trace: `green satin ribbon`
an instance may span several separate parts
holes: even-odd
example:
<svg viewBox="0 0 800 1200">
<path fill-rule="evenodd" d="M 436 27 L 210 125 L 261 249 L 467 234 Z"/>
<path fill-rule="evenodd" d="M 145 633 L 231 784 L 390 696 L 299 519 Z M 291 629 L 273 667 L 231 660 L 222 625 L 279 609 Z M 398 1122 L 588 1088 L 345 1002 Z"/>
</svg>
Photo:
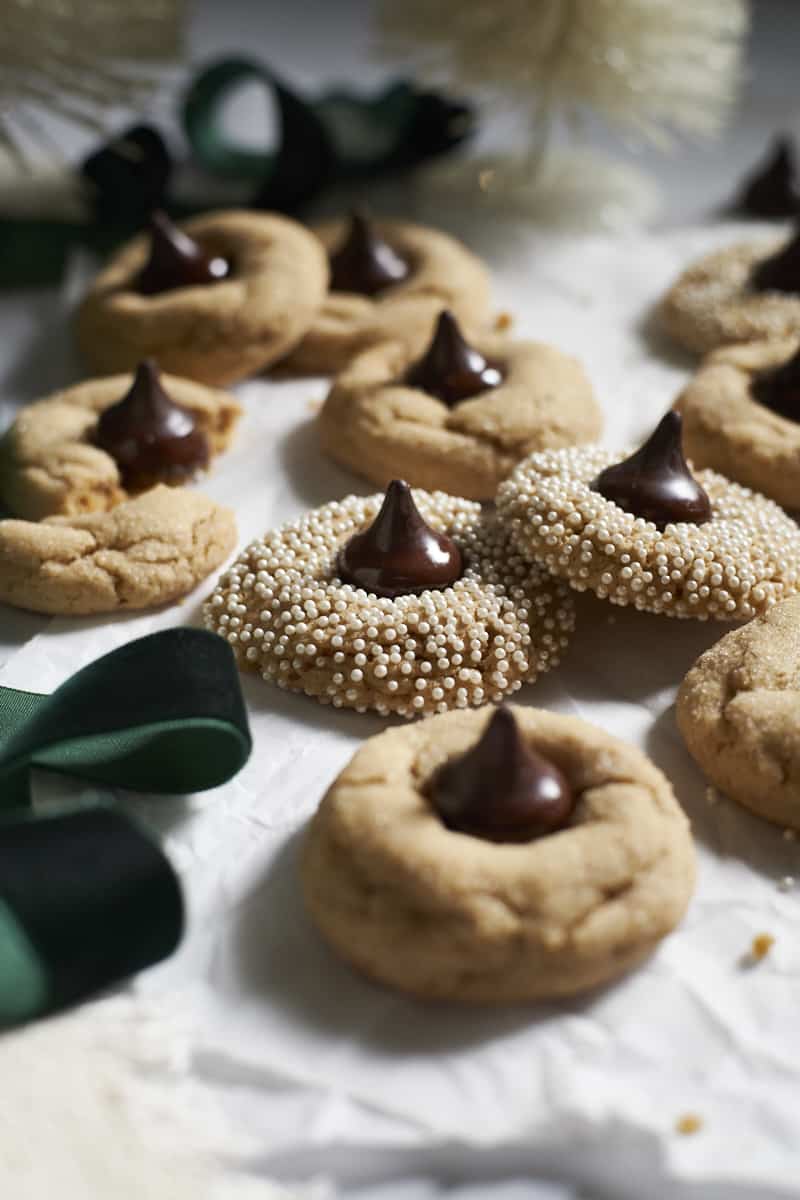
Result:
<svg viewBox="0 0 800 1200">
<path fill-rule="evenodd" d="M 30 771 L 37 766 L 102 785 L 148 792 L 182 794 L 216 787 L 236 774 L 250 756 L 251 740 L 238 674 L 230 647 L 215 635 L 191 628 L 164 631 L 125 645 L 79 671 L 50 696 L 0 687 L 0 1025 L 26 1020 L 79 1000 L 163 958 L 177 946 L 183 930 L 183 904 L 179 882 L 165 856 L 144 832 L 122 815 L 102 807 L 55 817 L 37 818 L 30 805 Z"/>
</svg>

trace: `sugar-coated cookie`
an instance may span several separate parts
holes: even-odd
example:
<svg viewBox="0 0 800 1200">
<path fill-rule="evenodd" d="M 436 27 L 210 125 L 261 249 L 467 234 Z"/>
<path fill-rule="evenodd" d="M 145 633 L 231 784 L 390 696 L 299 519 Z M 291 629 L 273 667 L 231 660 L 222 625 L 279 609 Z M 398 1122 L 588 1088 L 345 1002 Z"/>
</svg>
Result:
<svg viewBox="0 0 800 1200">
<path fill-rule="evenodd" d="M 683 272 L 660 303 L 659 314 L 665 330 L 677 341 L 689 349 L 703 354 L 725 344 L 800 337 L 800 246 L 796 237 L 787 243 L 785 236 L 779 239 L 755 240 L 736 244 L 704 256 Z"/>
<path fill-rule="evenodd" d="M 151 607 L 170 602 L 190 591 L 229 555 L 237 542 L 234 514 L 195 491 L 159 486 L 106 512 L 69 517 L 54 517 L 38 524 L 14 519 L 0 521 L 0 602 L 33 611 L 55 615 L 93 614 Z"/>
<path fill-rule="evenodd" d="M 330 787 L 308 829 L 301 868 L 304 897 L 315 923 L 340 955 L 371 978 L 417 996 L 480 1004 L 504 1004 L 570 995 L 616 978 L 643 960 L 682 918 L 694 886 L 694 852 L 688 824 L 667 780 L 642 753 L 578 718 L 513 706 L 511 710 L 526 744 L 559 769 L 575 794 L 575 806 L 567 826 L 529 841 L 501 843 L 449 828 L 430 799 L 441 771 L 472 750 L 498 715 L 491 709 L 450 713 L 388 731 L 368 740 Z"/>
<path fill-rule="evenodd" d="M 150 235 L 141 234 L 121 248 L 93 282 L 77 313 L 77 337 L 83 355 L 95 372 L 108 374 L 132 370 L 143 357 L 155 357 L 165 371 L 214 385 L 223 385 L 250 376 L 283 356 L 300 340 L 318 312 L 328 287 L 328 263 L 320 243 L 304 227 L 281 215 L 233 210 L 206 214 L 184 222 L 178 230 L 159 219 Z"/>
<path fill-rule="evenodd" d="M 498 486 L 520 460 L 536 450 L 595 441 L 602 429 L 602 414 L 580 363 L 545 343 L 516 341 L 492 334 L 475 338 L 466 346 L 451 315 L 445 312 L 438 317 L 430 346 L 419 362 L 402 343 L 384 343 L 357 356 L 335 382 L 317 419 L 322 447 L 330 457 L 381 487 L 398 474 L 414 486 L 442 490 L 474 500 L 493 499 Z M 442 385 L 423 376 L 418 383 L 414 370 L 421 363 L 432 362 L 440 369 L 428 373 Z M 473 369 L 471 357 L 490 365 L 482 372 Z M 472 384 L 457 390 L 465 375 L 473 375 Z M 447 392 L 448 378 L 454 386 Z"/>
<path fill-rule="evenodd" d="M 482 514 L 478 504 L 439 493 L 411 492 L 396 480 L 386 494 L 364 498 L 351 496 L 327 505 L 252 542 L 220 580 L 205 610 L 206 626 L 228 639 L 240 666 L 287 690 L 304 693 L 326 704 L 409 717 L 501 699 L 557 664 L 574 624 L 574 608 L 567 589 L 537 567 L 524 564 L 492 517 Z M 353 541 L 381 524 L 388 543 L 393 543 L 398 509 L 409 509 L 419 545 L 435 538 L 431 569 L 444 556 L 456 554 L 451 583 L 446 576 L 436 586 L 415 587 L 414 545 L 389 545 L 388 570 L 364 568 L 368 586 L 344 581 L 342 553 Z M 401 574 L 400 592 L 388 586 L 393 554 Z M 404 570 L 409 584 L 402 592 Z"/>
<path fill-rule="evenodd" d="M 800 831 L 800 739 L 797 731 L 800 696 L 800 597 L 795 597 L 773 607 L 769 612 L 727 635 L 700 656 L 683 681 L 677 697 L 677 721 L 687 747 L 710 781 L 728 796 L 756 814 L 785 827 Z"/>
<path fill-rule="evenodd" d="M 313 229 L 332 265 L 331 290 L 306 336 L 285 363 L 288 368 L 298 373 L 336 374 L 341 371 L 355 354 L 386 340 L 402 341 L 413 355 L 422 352 L 441 308 L 449 308 L 471 333 L 483 329 L 489 316 L 489 272 L 482 262 L 462 244 L 443 232 L 402 221 L 376 221 L 373 225 L 356 216 L 350 223 L 342 219 L 323 222 Z"/>
<path fill-rule="evenodd" d="M 706 359 L 674 405 L 683 416 L 684 448 L 696 466 L 711 468 L 740 483 L 757 490 L 788 509 L 800 509 L 800 359 L 797 341 L 775 340 L 721 348 Z"/>
<path fill-rule="evenodd" d="M 190 441 L 199 470 L 228 446 L 242 409 L 231 394 L 173 376 L 158 376 L 151 363 L 142 363 L 135 373 L 85 381 L 24 407 L 0 442 L 0 500 L 14 516 L 33 521 L 54 515 L 71 516 L 108 509 L 157 482 L 183 482 L 196 473 L 186 455 L 176 455 L 173 444 Z M 100 416 L 127 400 L 132 406 L 132 438 L 145 438 L 148 462 L 145 479 L 126 470 L 125 452 L 130 466 L 130 450 L 126 445 L 121 454 L 122 464 L 98 442 L 98 424 Z M 173 415 L 170 402 L 191 415 L 188 432 L 166 430 L 160 434 L 152 419 L 165 416 L 155 405 L 164 403 L 161 395 L 166 395 L 166 417 Z M 160 436 L 168 443 L 162 465 L 153 462 L 153 446 Z"/>
</svg>

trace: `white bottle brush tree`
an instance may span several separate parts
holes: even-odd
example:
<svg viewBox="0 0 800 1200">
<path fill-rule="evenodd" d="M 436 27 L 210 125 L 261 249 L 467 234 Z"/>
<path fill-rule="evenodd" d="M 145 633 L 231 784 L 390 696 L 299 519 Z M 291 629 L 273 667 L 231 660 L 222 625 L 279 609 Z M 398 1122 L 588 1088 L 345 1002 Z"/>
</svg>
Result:
<svg viewBox="0 0 800 1200">
<path fill-rule="evenodd" d="M 538 218 L 580 219 L 587 202 L 586 173 L 591 172 L 591 209 L 596 219 L 600 194 L 610 207 L 645 207 L 649 189 L 641 174 L 606 157 L 583 150 L 565 152 L 556 132 L 569 128 L 572 143 L 591 113 L 626 137 L 668 148 L 677 135 L 708 136 L 720 131 L 736 97 L 741 77 L 744 38 L 749 24 L 747 0 L 402 0 L 382 0 L 379 16 L 379 45 L 383 54 L 413 62 L 420 73 L 464 94 L 483 98 L 488 111 L 514 109 L 522 118 L 524 132 L 522 148 L 437 169 L 439 181 Z"/>
</svg>

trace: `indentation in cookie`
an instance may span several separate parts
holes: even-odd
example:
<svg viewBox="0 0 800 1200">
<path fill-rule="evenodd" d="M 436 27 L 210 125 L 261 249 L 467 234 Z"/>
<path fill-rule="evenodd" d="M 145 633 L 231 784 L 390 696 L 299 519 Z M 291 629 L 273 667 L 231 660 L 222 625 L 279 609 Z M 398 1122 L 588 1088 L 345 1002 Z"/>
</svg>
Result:
<svg viewBox="0 0 800 1200">
<path fill-rule="evenodd" d="M 408 484 L 400 480 L 393 480 L 387 488 L 382 506 L 376 518 L 368 528 L 349 539 L 337 555 L 337 567 L 342 581 L 379 596 L 393 597 L 447 587 L 460 578 L 463 571 L 462 554 L 457 544 L 445 534 L 434 529 L 425 521 L 416 506 Z"/>
<path fill-rule="evenodd" d="M 431 340 L 423 356 L 410 366 L 405 377 L 405 382 L 441 400 L 450 407 L 480 393 L 497 387 L 503 382 L 504 374 L 499 362 L 491 362 L 466 341 L 453 314 L 445 309 L 439 317 Z"/>
<path fill-rule="evenodd" d="M 117 463 L 125 487 L 131 490 L 142 490 L 156 482 L 182 482 L 209 465 L 210 453 L 209 440 L 192 412 L 174 402 L 163 389 L 155 362 L 147 358 L 138 365 L 132 386 L 118 402 L 101 413 L 93 438 L 96 445 L 107 452 Z"/>
<path fill-rule="evenodd" d="M 777 253 L 757 262 L 751 273 L 750 282 L 753 289 L 760 292 L 773 291 L 795 294 L 800 294 L 800 230 L 791 238 Z"/>
<path fill-rule="evenodd" d="M 635 453 L 623 461 L 605 468 L 591 483 L 591 488 L 633 515 L 652 522 L 661 530 L 671 523 L 684 522 L 701 525 L 711 519 L 711 505 L 708 495 L 692 476 L 683 454 L 681 441 L 682 419 L 679 413 L 670 410 L 662 419 L 652 434 Z"/>
<path fill-rule="evenodd" d="M 228 276 L 232 266 L 224 257 L 209 254 L 192 238 L 173 224 L 165 212 L 157 211 L 151 216 L 150 227 L 151 240 L 148 260 L 136 280 L 136 288 L 142 295 L 153 295 L 178 288 L 217 283 Z"/>
<path fill-rule="evenodd" d="M 502 706 L 496 712 L 473 747 L 461 756 L 445 764 L 435 775 L 428 788 L 428 795 L 435 810 L 449 828 L 491 840 L 521 842 L 556 831 L 567 824 L 575 803 L 574 793 L 562 771 L 524 742 L 512 711 Z"/>
<path fill-rule="evenodd" d="M 346 292 L 369 296 L 375 295 L 404 280 L 410 274 L 410 263 L 381 236 L 361 212 L 352 212 L 348 231 L 337 249 L 330 255 L 331 279 L 330 287 L 333 291 Z"/>
</svg>

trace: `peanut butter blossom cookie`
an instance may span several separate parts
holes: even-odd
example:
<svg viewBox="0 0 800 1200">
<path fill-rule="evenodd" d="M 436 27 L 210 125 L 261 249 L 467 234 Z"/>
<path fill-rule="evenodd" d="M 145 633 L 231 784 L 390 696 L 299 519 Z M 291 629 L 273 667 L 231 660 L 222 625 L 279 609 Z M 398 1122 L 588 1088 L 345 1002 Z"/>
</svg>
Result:
<svg viewBox="0 0 800 1200">
<path fill-rule="evenodd" d="M 431 341 L 422 356 L 416 359 L 399 343 L 384 343 L 358 356 L 335 383 L 321 411 L 318 422 L 323 449 L 337 461 L 382 487 L 399 472 L 414 486 L 440 489 L 472 499 L 493 499 L 498 485 L 521 458 L 536 450 L 596 440 L 602 429 L 602 415 L 580 363 L 545 344 L 485 336 L 466 342 L 452 313 L 445 309 L 437 319 Z"/>
<path fill-rule="evenodd" d="M 151 607 L 171 602 L 186 594 L 223 562 L 237 544 L 234 513 L 192 490 L 159 486 L 136 498 L 122 502 L 112 510 L 69 517 L 53 517 L 39 523 L 16 520 L 0 520 L 0 602 L 51 615 L 85 615 Z"/>
<path fill-rule="evenodd" d="M 408 716 L 500 700 L 557 664 L 574 624 L 574 609 L 564 586 L 521 560 L 494 519 L 482 515 L 478 504 L 439 493 L 411 492 L 405 482 L 393 481 L 384 495 L 348 498 L 325 506 L 251 544 L 222 578 L 204 611 L 207 626 L 228 639 L 242 668 L 260 673 L 265 680 L 332 705 Z"/>
<path fill-rule="evenodd" d="M 542 452 L 523 462 L 497 492 L 498 518 L 505 524 L 517 549 L 581 591 L 590 590 L 613 603 L 671 616 L 726 620 L 746 620 L 800 589 L 800 531 L 775 503 L 707 469 L 692 475 L 681 451 L 681 415 L 670 411 L 638 452 L 619 463 L 614 453 L 599 447 Z"/>
<path fill-rule="evenodd" d="M 356 353 L 387 340 L 401 341 L 413 355 L 422 353 L 439 312 L 446 306 L 471 330 L 482 329 L 489 317 L 489 275 L 481 261 L 457 241 L 442 232 L 398 221 L 382 221 L 372 224 L 356 213 L 349 223 L 341 220 L 326 222 L 313 229 L 330 258 L 331 276 L 330 293 L 310 330 L 286 364 L 298 372 L 334 374 L 342 370 Z"/>
<path fill-rule="evenodd" d="M 77 336 L 82 352 L 94 371 L 108 373 L 132 370 L 143 357 L 155 356 L 164 370 L 210 384 L 226 384 L 256 373 L 286 354 L 304 335 L 322 304 L 328 281 L 328 263 L 319 242 L 300 225 L 279 215 L 228 210 L 196 217 L 177 228 L 161 213 L 154 217 L 150 234 L 141 234 L 121 249 L 94 282 L 78 311 Z"/>
<path fill-rule="evenodd" d="M 800 741 L 798 737 L 798 714 L 800 695 L 800 598 L 794 597 L 772 608 L 768 613 L 725 636 L 701 656 L 688 673 L 679 690 L 676 713 L 678 724 L 689 751 L 710 780 L 725 794 L 758 815 L 783 826 L 800 831 Z"/>
<path fill-rule="evenodd" d="M 800 508 L 800 352 L 797 341 L 778 340 L 721 348 L 709 357 L 678 399 L 675 408 L 683 414 L 685 449 L 696 466 L 716 469 L 730 478 L 756 489 L 790 510 Z"/>
<path fill-rule="evenodd" d="M 176 377 L 161 377 L 153 360 L 144 360 L 131 375 L 87 381 L 23 408 L 0 444 L 0 498 L 14 515 L 30 520 L 111 509 L 120 502 L 161 482 L 173 485 L 186 482 L 208 466 L 213 456 L 227 448 L 242 410 L 230 394 Z"/>
<path fill-rule="evenodd" d="M 375 980 L 420 996 L 480 1004 L 507 1004 L 570 995 L 616 978 L 642 961 L 683 917 L 694 887 L 694 851 L 688 823 L 664 775 L 640 752 L 583 721 L 526 707 L 450 713 L 371 737 L 334 782 L 310 825 L 300 870 L 307 907 L 320 930 L 344 959 Z"/>
<path fill-rule="evenodd" d="M 660 303 L 660 316 L 664 327 L 675 339 L 691 350 L 704 353 L 723 345 L 771 339 L 800 337 L 800 231 L 788 239 L 739 243 L 705 256 L 685 270 Z"/>
</svg>

